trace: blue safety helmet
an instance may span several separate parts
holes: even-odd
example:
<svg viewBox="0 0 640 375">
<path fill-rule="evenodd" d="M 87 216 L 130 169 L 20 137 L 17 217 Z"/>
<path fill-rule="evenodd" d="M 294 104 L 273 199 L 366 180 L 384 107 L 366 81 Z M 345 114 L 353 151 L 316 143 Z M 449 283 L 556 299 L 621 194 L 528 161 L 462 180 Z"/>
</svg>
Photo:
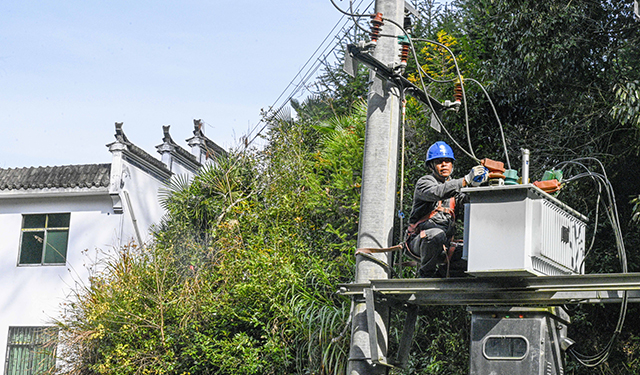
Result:
<svg viewBox="0 0 640 375">
<path fill-rule="evenodd" d="M 446 143 L 442 141 L 438 141 L 429 147 L 426 158 L 426 162 L 436 159 L 441 158 L 447 158 L 455 160 L 454 154 L 452 148 Z"/>
</svg>

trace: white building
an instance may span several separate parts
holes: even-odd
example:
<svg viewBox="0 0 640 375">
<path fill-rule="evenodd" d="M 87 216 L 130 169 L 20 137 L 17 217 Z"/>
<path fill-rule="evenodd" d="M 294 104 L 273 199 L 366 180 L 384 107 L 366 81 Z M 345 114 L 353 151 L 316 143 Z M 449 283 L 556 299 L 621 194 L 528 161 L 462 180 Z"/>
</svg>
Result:
<svg viewBox="0 0 640 375">
<path fill-rule="evenodd" d="M 215 156 L 226 153 L 223 149 L 203 135 L 201 121 L 195 119 L 194 136 L 187 140 L 191 153 L 174 142 L 169 133 L 169 126 L 163 126 L 164 136 L 157 150 L 161 155 L 161 160 L 154 158 L 127 139 L 120 123 L 116 123 L 115 141 L 107 145 L 112 155 L 112 163 L 0 169 L 0 281 L 0 352 L 5 360 L 0 362 L 0 373 L 7 375 L 35 374 L 52 365 L 54 360 L 39 348 L 43 344 L 46 328 L 59 313 L 61 305 L 74 285 L 88 281 L 87 261 L 129 242 L 144 243 L 150 239 L 149 227 L 160 220 L 164 213 L 159 203 L 158 191 L 173 174 L 194 174 L 202 164 L 212 161 Z"/>
</svg>

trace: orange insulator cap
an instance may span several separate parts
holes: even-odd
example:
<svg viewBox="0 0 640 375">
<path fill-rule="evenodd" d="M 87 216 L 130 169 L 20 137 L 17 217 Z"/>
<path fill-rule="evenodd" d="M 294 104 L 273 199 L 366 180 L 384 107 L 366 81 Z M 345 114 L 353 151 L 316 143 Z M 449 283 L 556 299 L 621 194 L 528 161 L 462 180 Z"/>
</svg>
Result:
<svg viewBox="0 0 640 375">
<path fill-rule="evenodd" d="M 490 172 L 497 172 L 504 173 L 506 169 L 505 170 L 504 163 L 502 162 L 496 161 L 486 158 L 485 158 L 480 161 L 481 165 L 485 166 Z"/>
</svg>

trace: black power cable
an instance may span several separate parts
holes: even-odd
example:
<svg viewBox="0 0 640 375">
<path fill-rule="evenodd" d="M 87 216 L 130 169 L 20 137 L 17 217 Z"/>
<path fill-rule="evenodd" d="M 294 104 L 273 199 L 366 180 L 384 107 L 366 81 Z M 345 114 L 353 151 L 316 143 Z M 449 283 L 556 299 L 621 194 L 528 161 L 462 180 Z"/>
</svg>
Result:
<svg viewBox="0 0 640 375">
<path fill-rule="evenodd" d="M 598 200 L 596 204 L 596 216 L 598 211 L 597 209 L 603 189 L 606 200 L 601 202 L 605 207 L 604 211 L 612 227 L 615 236 L 618 255 L 623 273 L 628 273 L 628 269 L 626 251 L 624 244 L 614 192 L 603 165 L 598 159 L 591 157 L 585 157 L 559 163 L 554 169 L 567 165 L 575 165 L 585 169 L 587 171 L 575 175 L 563 181 L 563 183 L 569 183 L 584 178 L 592 178 L 597 184 L 599 189 Z M 609 357 L 613 347 L 622 330 L 626 316 L 628 305 L 628 296 L 626 291 L 623 291 L 619 317 L 614 332 L 612 336 L 603 349 L 594 355 L 586 355 L 579 352 L 572 346 L 566 351 L 577 361 L 583 365 L 589 367 L 595 367 L 605 362 Z M 597 162 L 602 170 L 602 173 L 591 172 L 581 161 L 593 161 Z M 585 255 L 585 259 L 592 248 L 597 228 L 597 216 L 594 231 L 592 243 L 589 249 Z"/>
</svg>

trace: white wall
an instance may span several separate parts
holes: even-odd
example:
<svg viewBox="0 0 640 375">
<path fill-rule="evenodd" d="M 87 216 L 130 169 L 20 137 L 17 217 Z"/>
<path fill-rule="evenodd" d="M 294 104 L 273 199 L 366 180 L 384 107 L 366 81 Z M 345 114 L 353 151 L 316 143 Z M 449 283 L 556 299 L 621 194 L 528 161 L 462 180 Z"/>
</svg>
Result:
<svg viewBox="0 0 640 375">
<path fill-rule="evenodd" d="M 176 175 L 193 175 L 193 173 L 191 170 L 180 163 L 174 159 L 169 167 L 172 172 Z"/>
<path fill-rule="evenodd" d="M 124 163 L 122 180 L 123 184 L 121 193 L 123 209 L 127 220 L 132 222 L 134 218 L 143 243 L 146 243 L 152 239 L 151 233 L 149 231 L 151 226 L 158 223 L 165 213 L 160 204 L 158 194 L 159 190 L 164 187 L 163 183 L 137 167 L 125 161 Z M 136 234 L 132 226 L 132 231 L 129 238 L 123 238 L 123 244 L 128 242 L 131 238 L 135 238 Z M 129 197 L 131 205 L 131 210 L 125 199 L 125 191 Z"/>
<path fill-rule="evenodd" d="M 69 193 L 64 197 L 39 194 L 37 198 L 9 198 L 0 196 L 0 285 L 0 370 L 0 374 L 4 374 L 8 331 L 8 326 L 37 326 L 50 325 L 53 318 L 60 317 L 61 305 L 74 287 L 88 282 L 89 266 L 115 249 L 132 241 L 138 242 L 133 218 L 135 218 L 141 240 L 145 243 L 153 239 L 149 231 L 150 226 L 159 222 L 164 212 L 159 203 L 157 193 L 162 183 L 136 167 L 125 162 L 123 170 L 123 185 L 121 195 L 124 213 L 114 214 L 111 198 L 106 189 L 99 195 L 86 196 Z M 71 212 L 70 218 L 67 263 L 63 266 L 17 266 L 19 251 L 22 220 L 22 214 L 47 213 L 64 213 Z M 129 195 L 130 206 L 126 203 L 125 192 Z"/>
<path fill-rule="evenodd" d="M 15 197 L 16 191 L 0 191 L 0 374 L 4 374 L 8 331 L 9 326 L 39 326 L 50 325 L 53 319 L 60 317 L 61 305 L 76 287 L 88 283 L 89 267 L 118 248 L 132 241 L 146 243 L 153 239 L 149 228 L 159 223 L 164 214 L 158 198 L 158 191 L 165 185 L 156 178 L 122 158 L 115 147 L 112 172 L 122 170 L 119 181 L 112 174 L 111 194 L 117 193 L 121 199 L 123 213 L 115 214 L 108 187 L 91 192 L 68 189 L 63 192 L 53 192 L 42 189 L 34 190 L 33 194 L 20 193 L 21 197 Z M 17 266 L 19 253 L 22 219 L 22 214 L 51 213 L 67 213 L 71 213 L 66 266 Z M 174 161 L 173 173 L 193 176 L 189 170 Z"/>
<path fill-rule="evenodd" d="M 123 234 L 122 215 L 115 215 L 111 207 L 111 198 L 104 192 L 101 196 L 42 198 L 24 198 L 2 199 L 0 206 L 0 276 L 1 280 L 0 299 L 0 370 L 4 374 L 4 360 L 6 356 L 8 326 L 37 326 L 50 324 L 52 318 L 57 316 L 58 307 L 70 291 L 70 287 L 87 280 L 86 258 L 82 250 L 89 250 L 87 254 L 94 254 L 98 248 L 109 252 L 113 247 L 114 241 Z M 22 214 L 51 213 L 65 213 L 70 211 L 69 238 L 67 253 L 67 264 L 63 266 L 17 266 L 19 253 L 22 218 Z"/>
</svg>

